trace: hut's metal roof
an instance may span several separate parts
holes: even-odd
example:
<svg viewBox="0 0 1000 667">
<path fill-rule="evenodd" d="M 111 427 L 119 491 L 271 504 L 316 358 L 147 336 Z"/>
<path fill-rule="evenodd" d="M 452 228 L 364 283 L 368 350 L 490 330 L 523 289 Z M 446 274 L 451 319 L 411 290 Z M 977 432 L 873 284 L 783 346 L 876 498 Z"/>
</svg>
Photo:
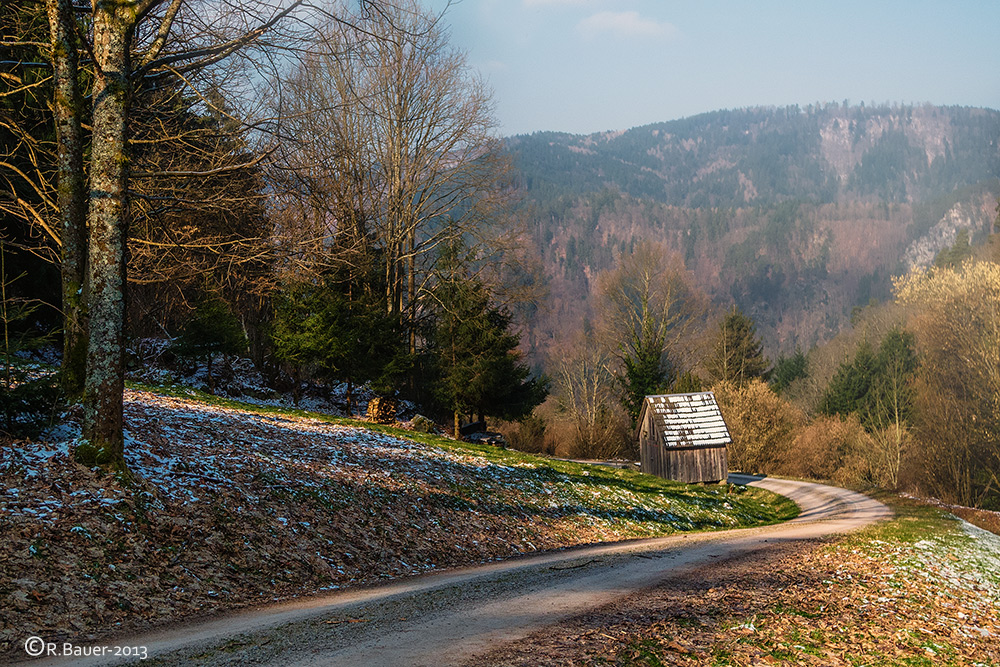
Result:
<svg viewBox="0 0 1000 667">
<path fill-rule="evenodd" d="M 649 410 L 658 425 L 657 429 L 663 436 L 663 444 L 668 447 L 722 447 L 731 443 L 732 439 L 712 391 L 695 393 L 649 396 L 645 398 L 643 411 Z"/>
</svg>

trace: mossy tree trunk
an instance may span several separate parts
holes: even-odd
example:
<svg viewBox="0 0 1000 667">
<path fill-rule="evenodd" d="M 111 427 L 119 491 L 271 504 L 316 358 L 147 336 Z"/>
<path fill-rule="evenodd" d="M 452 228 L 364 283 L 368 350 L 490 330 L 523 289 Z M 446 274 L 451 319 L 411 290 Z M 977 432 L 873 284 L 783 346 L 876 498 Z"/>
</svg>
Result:
<svg viewBox="0 0 1000 667">
<path fill-rule="evenodd" d="M 94 4 L 93 45 L 95 64 L 94 99 L 89 209 L 89 296 L 90 334 L 88 347 L 83 436 L 86 443 L 77 448 L 77 458 L 85 463 L 107 465 L 113 468 L 124 468 L 123 447 L 124 331 L 124 292 L 128 209 L 127 192 L 128 160 L 126 139 L 129 95 L 129 49 L 135 18 L 135 3 L 114 0 L 99 0 Z"/>
<path fill-rule="evenodd" d="M 64 391 L 72 401 L 81 398 L 84 392 L 87 338 L 85 286 L 87 251 L 85 178 L 83 165 L 82 100 L 78 75 L 78 41 L 72 0 L 45 0 L 49 22 L 54 82 L 53 111 L 57 142 L 57 203 L 60 218 L 62 295 L 64 334 L 62 373 Z"/>
</svg>

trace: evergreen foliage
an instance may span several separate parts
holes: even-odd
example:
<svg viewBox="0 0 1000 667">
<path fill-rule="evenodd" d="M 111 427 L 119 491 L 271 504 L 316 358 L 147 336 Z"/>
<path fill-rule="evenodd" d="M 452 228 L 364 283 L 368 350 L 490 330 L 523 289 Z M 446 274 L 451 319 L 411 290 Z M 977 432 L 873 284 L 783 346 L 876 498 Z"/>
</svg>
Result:
<svg viewBox="0 0 1000 667">
<path fill-rule="evenodd" d="M 633 422 L 638 418 L 644 398 L 649 395 L 663 394 L 669 391 L 676 378 L 676 371 L 669 355 L 665 353 L 665 342 L 663 334 L 655 330 L 651 318 L 647 317 L 644 321 L 640 334 L 631 346 L 621 345 L 620 352 L 624 368 L 624 373 L 616 377 L 623 394 L 622 403 Z"/>
<path fill-rule="evenodd" d="M 437 400 L 454 414 L 456 429 L 461 414 L 475 413 L 514 421 L 523 417 L 544 400 L 547 390 L 547 381 L 543 378 L 531 378 L 529 368 L 522 361 L 518 349 L 519 337 L 511 331 L 511 314 L 505 309 L 492 306 L 487 288 L 467 271 L 460 257 L 460 247 L 456 245 L 446 251 L 442 261 L 437 290 L 438 310 L 433 335 L 435 378 L 433 391 Z"/>
<path fill-rule="evenodd" d="M 695 393 L 704 391 L 704 384 L 701 378 L 692 371 L 685 371 L 678 376 L 671 388 L 671 393 Z"/>
<path fill-rule="evenodd" d="M 2 325 L 0 357 L 0 430 L 13 437 L 32 437 L 51 422 L 62 396 L 58 375 L 26 363 L 23 355 L 51 342 L 48 335 L 38 333 L 37 327 L 32 325 L 42 304 L 35 300 L 14 296 L 11 290 L 14 283 L 25 277 L 23 273 L 11 279 L 7 278 L 6 247 L 0 242 L 0 325 Z"/>
<path fill-rule="evenodd" d="M 957 266 L 972 255 L 972 247 L 970 241 L 970 234 L 968 229 L 963 228 L 958 231 L 956 237 L 954 244 L 941 250 L 936 256 L 933 263 L 937 267 L 946 267 L 953 268 Z"/>
<path fill-rule="evenodd" d="M 244 353 L 247 348 L 247 339 L 239 322 L 228 305 L 217 296 L 209 296 L 202 299 L 196 307 L 193 316 L 184 326 L 174 346 L 175 352 L 182 356 L 205 359 L 207 366 L 209 392 L 214 392 L 214 379 L 212 373 L 213 358 L 217 355 L 235 355 Z"/>
<path fill-rule="evenodd" d="M 271 334 L 276 357 L 290 366 L 296 381 L 305 376 L 313 377 L 325 381 L 344 381 L 347 385 L 348 414 L 353 411 L 353 392 L 356 387 L 369 381 L 377 394 L 390 394 L 395 390 L 409 365 L 400 317 L 388 313 L 383 292 L 374 276 L 368 282 L 355 280 L 338 280 L 337 274 L 329 274 L 317 283 L 300 283 L 287 286 L 277 301 Z"/>
<path fill-rule="evenodd" d="M 796 348 L 795 353 L 788 357 L 780 355 L 771 373 L 771 386 L 779 395 L 789 387 L 796 380 L 808 377 L 808 361 L 800 348 Z"/>
<path fill-rule="evenodd" d="M 713 382 L 728 381 L 740 385 L 751 379 L 766 379 L 769 374 L 769 361 L 763 353 L 763 344 L 756 332 L 756 327 L 752 319 L 746 316 L 734 305 L 720 323 L 716 339 L 711 352 L 705 363 L 708 372 Z"/>
<path fill-rule="evenodd" d="M 918 364 L 913 334 L 897 328 L 887 333 L 876 351 L 867 340 L 860 343 L 852 360 L 843 362 L 830 382 L 819 406 L 820 412 L 827 415 L 857 415 L 861 422 L 870 432 L 887 426 L 898 417 L 905 424 L 910 423 L 913 415 L 913 399 L 911 382 L 916 373 Z"/>
</svg>

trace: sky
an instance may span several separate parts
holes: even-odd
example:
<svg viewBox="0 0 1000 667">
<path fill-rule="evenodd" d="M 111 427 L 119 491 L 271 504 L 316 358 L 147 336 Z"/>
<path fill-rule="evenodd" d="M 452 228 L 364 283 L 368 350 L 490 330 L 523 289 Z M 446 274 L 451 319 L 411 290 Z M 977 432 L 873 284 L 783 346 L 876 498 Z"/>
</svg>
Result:
<svg viewBox="0 0 1000 667">
<path fill-rule="evenodd" d="M 584 134 L 629 128 L 721 109 L 835 102 L 960 105 L 1000 109 L 1000 0 L 452 0 L 423 0 L 433 12 L 445 9 L 453 46 L 467 53 L 468 64 L 492 86 L 500 132 L 504 136 L 550 130 Z"/>
</svg>

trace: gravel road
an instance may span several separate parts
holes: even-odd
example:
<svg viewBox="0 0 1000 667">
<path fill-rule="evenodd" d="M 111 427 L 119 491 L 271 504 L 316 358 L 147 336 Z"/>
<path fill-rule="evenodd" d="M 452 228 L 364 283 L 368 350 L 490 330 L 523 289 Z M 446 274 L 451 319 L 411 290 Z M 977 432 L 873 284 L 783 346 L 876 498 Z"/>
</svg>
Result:
<svg viewBox="0 0 1000 667">
<path fill-rule="evenodd" d="M 850 531 L 892 514 L 884 505 L 858 493 L 819 484 L 733 475 L 730 482 L 747 483 L 783 494 L 799 504 L 802 514 L 791 522 L 767 527 L 676 536 L 573 549 L 412 578 L 384 586 L 312 597 L 108 643 L 144 647 L 150 657 L 138 665 L 359 665 L 441 666 L 462 664 L 508 641 L 517 641 L 537 629 L 688 572 L 705 564 L 749 554 L 779 542 L 809 539 Z M 121 664 L 105 656 L 89 660 L 34 660 L 29 665 L 88 665 Z"/>
</svg>

